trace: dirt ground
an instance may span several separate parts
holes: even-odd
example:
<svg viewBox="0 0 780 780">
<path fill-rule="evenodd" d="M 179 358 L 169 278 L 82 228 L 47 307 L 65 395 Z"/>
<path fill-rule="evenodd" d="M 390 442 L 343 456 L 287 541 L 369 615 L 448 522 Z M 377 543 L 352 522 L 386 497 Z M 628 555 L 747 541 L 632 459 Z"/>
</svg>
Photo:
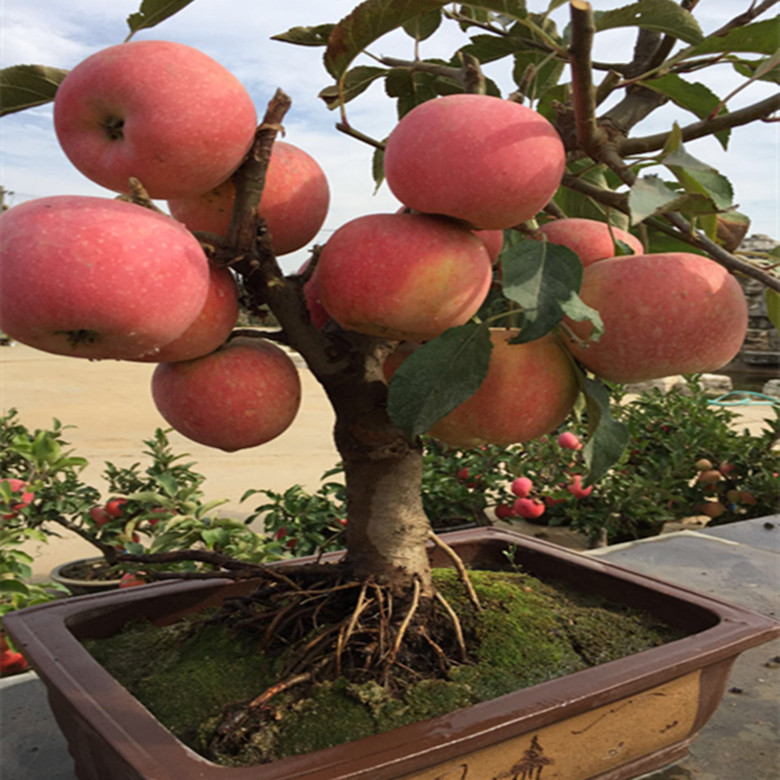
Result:
<svg viewBox="0 0 780 780">
<path fill-rule="evenodd" d="M 104 491 L 105 485 L 101 476 L 106 460 L 123 467 L 142 460 L 143 440 L 151 438 L 158 427 L 168 427 L 155 408 L 149 390 L 154 365 L 115 361 L 94 362 L 51 355 L 17 344 L 0 348 L 0 405 L 4 413 L 13 407 L 28 428 L 48 428 L 55 417 L 65 425 L 74 426 L 65 433 L 74 453 L 89 459 L 90 463 L 84 474 L 86 481 Z M 244 517 L 255 506 L 250 499 L 242 505 L 239 497 L 249 488 L 283 490 L 297 483 L 312 491 L 319 486 L 321 474 L 337 462 L 338 456 L 332 441 L 333 414 L 322 389 L 302 363 L 299 367 L 303 388 L 302 408 L 292 426 L 278 438 L 260 447 L 229 453 L 196 444 L 174 432 L 169 437 L 176 453 L 189 453 L 197 471 L 207 476 L 204 487 L 207 499 L 229 499 L 221 509 L 227 516 Z M 34 578 L 46 578 L 54 565 L 94 553 L 94 549 L 81 539 L 67 536 L 48 544 L 34 545 L 28 550 L 35 556 Z M 766 406 L 733 407 L 740 415 L 739 426 L 758 432 L 768 411 Z M 540 527 L 532 526 L 530 531 L 536 533 Z"/>
</svg>

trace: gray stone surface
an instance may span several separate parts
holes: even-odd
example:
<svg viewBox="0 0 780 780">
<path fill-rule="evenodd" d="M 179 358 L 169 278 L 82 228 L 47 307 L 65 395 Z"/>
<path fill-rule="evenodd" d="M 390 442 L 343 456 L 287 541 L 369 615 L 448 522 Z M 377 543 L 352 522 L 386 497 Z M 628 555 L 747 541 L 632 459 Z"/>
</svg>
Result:
<svg viewBox="0 0 780 780">
<path fill-rule="evenodd" d="M 606 548 L 589 553 L 613 562 L 753 609 L 776 618 L 780 617 L 780 515 L 741 522 L 698 532 L 682 532 Z M 735 663 L 721 704 L 692 745 L 688 755 L 672 766 L 645 776 L 649 780 L 780 780 L 780 643 L 780 638 L 741 654 Z"/>
<path fill-rule="evenodd" d="M 33 671 L 0 680 L 0 779 L 5 780 L 77 780 L 65 740 L 61 734 L 48 706 L 45 687 Z"/>
</svg>

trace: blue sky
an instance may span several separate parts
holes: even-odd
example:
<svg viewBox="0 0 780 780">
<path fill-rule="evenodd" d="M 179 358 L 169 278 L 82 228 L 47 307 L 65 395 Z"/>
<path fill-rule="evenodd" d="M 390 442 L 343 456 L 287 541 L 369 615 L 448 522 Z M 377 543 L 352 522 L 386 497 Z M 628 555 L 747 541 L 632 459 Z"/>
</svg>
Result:
<svg viewBox="0 0 780 780">
<path fill-rule="evenodd" d="M 270 36 L 296 25 L 310 25 L 338 20 L 354 6 L 353 0 L 290 0 L 283 4 L 254 0 L 198 0 L 157 27 L 137 34 L 138 39 L 164 38 L 196 46 L 228 67 L 243 81 L 261 112 L 276 87 L 282 87 L 294 100 L 286 122 L 286 140 L 307 150 L 318 160 L 329 178 L 333 203 L 319 242 L 342 223 L 360 214 L 396 210 L 397 204 L 385 185 L 375 194 L 370 172 L 372 149 L 334 130 L 337 117 L 316 97 L 319 90 L 331 82 L 321 63 L 321 49 L 292 46 L 270 40 Z M 127 33 L 125 17 L 138 9 L 139 0 L 0 0 L 0 66 L 34 62 L 68 69 L 99 48 L 121 42 Z M 51 194 L 112 195 L 78 174 L 60 151 L 53 132 L 50 105 L 0 119 L 0 184 L 13 193 L 11 204 Z M 734 131 L 729 151 L 724 153 L 716 142 L 706 139 L 690 144 L 687 151 L 715 166 L 733 182 L 739 207 L 753 219 L 751 232 L 780 236 L 778 217 L 779 123 L 757 123 Z M 386 137 L 395 122 L 395 109 L 378 84 L 348 106 L 351 124 L 374 138 Z M 748 0 L 704 0 L 696 14 L 706 33 L 749 6 Z M 597 59 L 629 60 L 633 40 L 619 30 L 597 35 Z M 641 126 L 641 134 L 668 130 L 675 119 L 685 124 L 695 118 L 671 106 L 656 113 Z M 447 30 L 422 46 L 422 57 L 450 54 L 462 38 L 452 24 Z M 412 58 L 412 40 L 394 33 L 371 47 L 375 54 Z M 737 96 L 729 105 L 733 110 L 772 94 L 773 85 L 757 84 Z M 722 66 L 707 84 L 719 94 L 726 94 L 739 83 L 728 66 Z M 603 10 L 628 4 L 628 0 L 593 0 L 594 9 Z M 302 251 L 282 259 L 287 270 L 297 267 L 306 253 Z M 498 70 L 493 75 L 506 92 L 512 87 Z M 547 0 L 527 0 L 532 11 L 543 8 Z"/>
</svg>

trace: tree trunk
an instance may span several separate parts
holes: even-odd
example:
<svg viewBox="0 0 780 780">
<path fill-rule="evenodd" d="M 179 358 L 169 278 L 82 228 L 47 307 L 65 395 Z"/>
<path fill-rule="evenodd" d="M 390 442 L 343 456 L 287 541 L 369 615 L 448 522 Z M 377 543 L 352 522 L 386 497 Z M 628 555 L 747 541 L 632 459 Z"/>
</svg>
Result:
<svg viewBox="0 0 780 780">
<path fill-rule="evenodd" d="M 361 370 L 345 378 L 342 374 L 337 383 L 326 383 L 326 388 L 336 413 L 335 442 L 343 461 L 347 493 L 347 563 L 356 577 L 370 577 L 399 593 L 409 593 L 416 579 L 421 587 L 421 595 L 432 595 L 431 573 L 426 547 L 431 525 L 423 510 L 421 490 L 422 472 L 422 447 L 419 442 L 411 442 L 389 419 L 386 409 L 387 389 L 381 375 L 382 347 L 364 353 Z"/>
</svg>

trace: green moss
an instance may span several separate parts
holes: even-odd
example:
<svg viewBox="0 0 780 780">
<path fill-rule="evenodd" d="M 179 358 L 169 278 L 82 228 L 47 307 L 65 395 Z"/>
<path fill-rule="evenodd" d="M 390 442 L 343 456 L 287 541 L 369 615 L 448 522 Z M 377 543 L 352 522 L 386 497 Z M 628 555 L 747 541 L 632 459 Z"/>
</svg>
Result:
<svg viewBox="0 0 780 780">
<path fill-rule="evenodd" d="M 325 684 L 294 686 L 273 698 L 273 717 L 264 719 L 262 727 L 246 723 L 240 743 L 223 752 L 214 740 L 215 728 L 231 715 L 225 704 L 248 702 L 275 683 L 275 670 L 284 659 L 268 660 L 257 650 L 256 639 L 192 619 L 162 628 L 136 623 L 114 637 L 85 643 L 95 657 L 187 745 L 226 765 L 244 765 L 271 761 L 285 756 L 306 753 L 435 716 L 678 638 L 679 633 L 633 610 L 547 584 L 519 572 L 470 572 L 470 577 L 484 609 L 477 613 L 471 606 L 465 588 L 453 570 L 436 570 L 434 577 L 439 590 L 459 614 L 473 663 L 452 667 L 447 679 L 426 679 L 395 695 L 374 681 L 353 685 L 342 679 Z"/>
</svg>

